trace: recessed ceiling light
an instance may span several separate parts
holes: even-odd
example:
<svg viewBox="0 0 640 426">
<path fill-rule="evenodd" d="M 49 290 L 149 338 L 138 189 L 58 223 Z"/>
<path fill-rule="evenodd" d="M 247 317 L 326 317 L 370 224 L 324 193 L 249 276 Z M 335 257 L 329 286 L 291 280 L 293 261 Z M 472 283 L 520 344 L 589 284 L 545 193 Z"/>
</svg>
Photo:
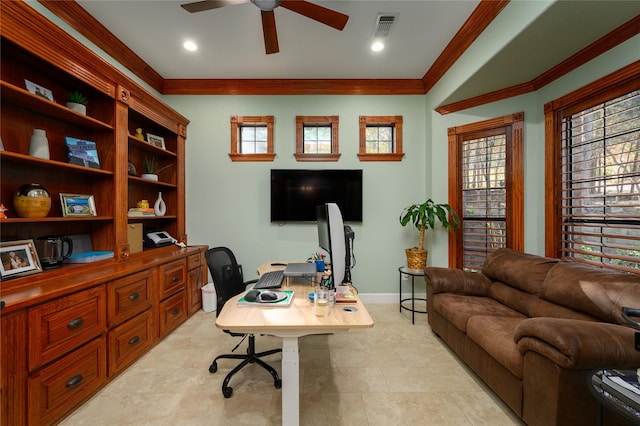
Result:
<svg viewBox="0 0 640 426">
<path fill-rule="evenodd" d="M 384 49 L 384 43 L 380 41 L 374 41 L 371 46 L 371 50 L 378 52 Z"/>
<path fill-rule="evenodd" d="M 194 42 L 190 40 L 183 42 L 183 46 L 186 50 L 191 51 L 196 51 L 198 48 L 197 44 Z"/>
</svg>

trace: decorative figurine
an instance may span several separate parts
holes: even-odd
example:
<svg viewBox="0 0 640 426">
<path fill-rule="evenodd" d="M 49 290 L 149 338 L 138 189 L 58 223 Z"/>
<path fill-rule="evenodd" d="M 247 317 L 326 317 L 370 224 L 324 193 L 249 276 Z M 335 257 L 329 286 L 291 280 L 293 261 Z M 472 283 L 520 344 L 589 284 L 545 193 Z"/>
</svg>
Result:
<svg viewBox="0 0 640 426">
<path fill-rule="evenodd" d="M 136 128 L 136 132 L 134 136 L 134 137 L 144 141 L 144 137 L 142 133 L 142 129 L 140 128 Z"/>
<path fill-rule="evenodd" d="M 7 219 L 7 217 L 5 213 L 5 212 L 9 210 L 2 204 L 0 204 L 0 219 Z"/>
</svg>

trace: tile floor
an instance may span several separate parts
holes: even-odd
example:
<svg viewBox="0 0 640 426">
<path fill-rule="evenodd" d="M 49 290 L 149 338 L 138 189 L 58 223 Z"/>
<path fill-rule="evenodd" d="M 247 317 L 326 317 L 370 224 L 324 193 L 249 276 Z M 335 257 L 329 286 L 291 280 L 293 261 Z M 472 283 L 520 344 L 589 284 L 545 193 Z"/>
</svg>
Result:
<svg viewBox="0 0 640 426">
<path fill-rule="evenodd" d="M 523 425 L 520 421 L 432 333 L 426 322 L 426 315 L 416 315 L 416 324 L 412 326 L 409 312 L 399 313 L 396 304 L 367 304 L 368 309 L 375 322 L 374 328 L 329 335 L 307 336 L 300 339 L 301 426 L 326 425 Z M 229 352 L 238 341 L 214 327 L 215 313 L 207 314 L 201 311 L 194 316 L 64 421 L 63 426 L 82 425 L 281 425 L 281 391 L 274 388 L 271 376 L 260 367 L 253 365 L 245 368 L 232 379 L 233 396 L 227 400 L 222 396 L 220 387 L 224 376 L 237 364 L 237 360 L 221 360 L 218 364 L 218 373 L 210 374 L 207 369 L 216 354 Z M 257 351 L 281 346 L 281 340 L 270 335 L 256 338 Z M 265 358 L 280 372 L 281 353 Z M 247 350 L 244 343 L 237 351 Z"/>
</svg>

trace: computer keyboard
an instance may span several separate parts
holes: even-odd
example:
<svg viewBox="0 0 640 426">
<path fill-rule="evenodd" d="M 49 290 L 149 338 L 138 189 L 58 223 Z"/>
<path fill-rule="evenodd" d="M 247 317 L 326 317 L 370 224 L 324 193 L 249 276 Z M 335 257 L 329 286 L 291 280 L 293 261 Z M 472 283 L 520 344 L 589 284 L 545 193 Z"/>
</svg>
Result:
<svg viewBox="0 0 640 426">
<path fill-rule="evenodd" d="M 282 269 L 277 271 L 273 271 L 262 274 L 256 283 L 253 288 L 256 289 L 267 289 L 280 288 L 284 277 Z"/>
</svg>

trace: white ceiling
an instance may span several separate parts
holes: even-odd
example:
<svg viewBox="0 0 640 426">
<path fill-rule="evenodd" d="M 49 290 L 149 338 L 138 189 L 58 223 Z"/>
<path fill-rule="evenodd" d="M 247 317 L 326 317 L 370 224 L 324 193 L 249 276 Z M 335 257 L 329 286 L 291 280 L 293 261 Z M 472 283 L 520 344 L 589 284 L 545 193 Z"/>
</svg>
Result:
<svg viewBox="0 0 640 426">
<path fill-rule="evenodd" d="M 78 3 L 166 79 L 176 78 L 421 78 L 476 7 L 479 0 L 451 1 L 313 1 L 318 4 L 350 16 L 344 31 L 339 31 L 282 7 L 275 9 L 275 15 L 280 53 L 265 55 L 260 11 L 254 4 L 247 3 L 191 14 L 180 7 L 181 1 L 135 0 L 131 1 L 78 0 Z M 373 53 L 370 48 L 377 13 L 395 13 L 399 16 L 382 53 Z M 192 39 L 200 46 L 196 54 L 185 51 L 181 45 L 185 39 Z"/>
<path fill-rule="evenodd" d="M 341 0 L 313 2 L 350 16 L 345 29 L 341 32 L 281 7 L 275 13 L 280 52 L 268 56 L 264 51 L 260 10 L 253 4 L 247 3 L 191 14 L 180 7 L 181 1 L 132 0 L 128 1 L 76 0 L 79 4 L 166 79 L 421 79 L 477 6 L 480 0 L 415 0 L 411 1 Z M 444 103 L 454 102 L 530 81 L 621 25 L 640 13 L 640 1 L 571 0 L 554 2 L 533 22 L 524 28 L 495 55 L 487 60 L 476 73 L 449 96 Z M 396 13 L 398 18 L 382 52 L 374 53 L 369 49 L 378 13 Z M 197 53 L 186 52 L 181 45 L 188 38 L 199 44 Z M 517 11 L 530 0 L 512 0 L 505 10 Z"/>
</svg>

